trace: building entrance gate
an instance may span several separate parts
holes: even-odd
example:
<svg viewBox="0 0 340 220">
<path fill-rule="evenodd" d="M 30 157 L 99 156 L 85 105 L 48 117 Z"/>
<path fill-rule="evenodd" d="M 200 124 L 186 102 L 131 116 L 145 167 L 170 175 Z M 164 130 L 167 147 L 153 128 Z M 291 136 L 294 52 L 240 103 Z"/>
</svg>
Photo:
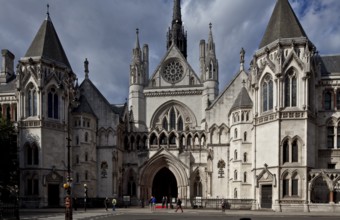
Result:
<svg viewBox="0 0 340 220">
<path fill-rule="evenodd" d="M 176 179 L 174 175 L 168 168 L 165 167 L 158 171 L 153 180 L 152 187 L 152 195 L 154 195 L 156 199 L 157 204 L 158 203 L 162 202 L 162 197 L 167 195 L 168 199 L 175 198 L 176 198 L 178 193 L 177 183 Z"/>
</svg>

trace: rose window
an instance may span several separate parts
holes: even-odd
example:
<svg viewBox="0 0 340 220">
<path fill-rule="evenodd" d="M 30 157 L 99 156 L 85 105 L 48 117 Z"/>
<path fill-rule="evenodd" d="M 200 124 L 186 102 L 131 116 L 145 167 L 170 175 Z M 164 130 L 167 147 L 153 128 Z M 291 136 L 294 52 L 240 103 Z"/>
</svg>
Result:
<svg viewBox="0 0 340 220">
<path fill-rule="evenodd" d="M 184 74 L 183 66 L 181 65 L 179 61 L 175 60 L 171 61 L 163 68 L 162 75 L 165 80 L 170 83 L 175 83 L 179 81 L 183 78 Z"/>
</svg>

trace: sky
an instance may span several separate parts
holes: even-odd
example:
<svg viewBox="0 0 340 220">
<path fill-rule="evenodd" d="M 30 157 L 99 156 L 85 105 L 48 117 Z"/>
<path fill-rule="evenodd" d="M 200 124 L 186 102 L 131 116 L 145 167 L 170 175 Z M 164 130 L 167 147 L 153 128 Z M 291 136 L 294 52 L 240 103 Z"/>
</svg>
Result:
<svg viewBox="0 0 340 220">
<path fill-rule="evenodd" d="M 166 34 L 172 20 L 173 0 L 27 0 L 0 0 L 0 49 L 9 49 L 16 57 L 15 63 L 24 56 L 46 16 L 48 3 L 50 16 L 72 68 L 77 75 L 80 83 L 84 80 L 84 61 L 86 57 L 89 62 L 89 77 L 111 104 L 123 104 L 128 97 L 129 81 L 129 68 L 132 58 L 132 50 L 134 46 L 136 37 L 136 28 L 138 28 L 140 44 L 149 44 L 149 77 L 153 74 L 166 52 Z M 201 39 L 208 40 L 209 23 L 212 22 L 212 31 L 219 65 L 220 93 L 230 81 L 239 69 L 239 53 L 242 47 L 246 51 L 245 62 L 245 69 L 249 69 L 249 64 L 254 53 L 258 48 L 275 5 L 276 0 L 182 0 L 181 6 L 182 18 L 188 37 L 188 61 L 199 77 L 199 43 Z M 340 54 L 340 0 L 289 0 L 308 37 L 314 44 L 321 55 L 334 54 Z"/>
</svg>

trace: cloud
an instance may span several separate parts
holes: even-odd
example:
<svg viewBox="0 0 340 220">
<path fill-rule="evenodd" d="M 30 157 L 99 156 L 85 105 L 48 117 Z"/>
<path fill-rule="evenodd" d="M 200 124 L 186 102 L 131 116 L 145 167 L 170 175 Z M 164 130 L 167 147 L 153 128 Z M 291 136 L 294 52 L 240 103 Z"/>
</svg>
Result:
<svg viewBox="0 0 340 220">
<path fill-rule="evenodd" d="M 84 70 L 83 63 L 86 57 L 90 63 L 90 78 L 107 99 L 112 103 L 123 103 L 128 96 L 129 78 L 129 67 L 132 56 L 132 51 L 136 37 L 136 27 L 140 30 L 140 44 L 149 44 L 150 61 L 149 76 L 152 74 L 166 52 L 166 34 L 172 19 L 173 0 L 111 0 L 94 1 L 90 0 L 62 0 L 56 1 L 22 0 L 0 0 L 0 48 L 12 51 L 16 56 L 16 60 L 24 56 L 41 24 L 46 16 L 46 4 L 50 3 L 50 14 L 59 37 L 73 69 L 80 81 L 84 78 Z M 219 62 L 220 84 L 220 92 L 231 79 L 239 69 L 239 53 L 242 47 L 246 50 L 246 70 L 254 52 L 258 47 L 270 17 L 276 1 L 260 0 L 253 1 L 245 0 L 182 0 L 182 18 L 185 28 L 188 33 L 188 61 L 199 76 L 199 43 L 201 39 L 208 40 L 209 24 L 211 22 L 216 51 Z M 308 36 L 322 54 L 335 54 L 340 52 L 340 42 L 338 38 L 340 34 L 340 0 L 290 0 L 291 4 Z"/>
</svg>

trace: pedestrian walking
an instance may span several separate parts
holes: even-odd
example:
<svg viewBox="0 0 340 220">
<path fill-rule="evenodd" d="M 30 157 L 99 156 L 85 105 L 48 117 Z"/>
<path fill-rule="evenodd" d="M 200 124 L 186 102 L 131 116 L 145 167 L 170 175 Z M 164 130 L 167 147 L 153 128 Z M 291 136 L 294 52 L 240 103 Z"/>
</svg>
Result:
<svg viewBox="0 0 340 220">
<path fill-rule="evenodd" d="M 227 204 L 224 198 L 222 201 L 221 208 L 222 206 L 222 212 L 226 212 L 225 211 Z"/>
<path fill-rule="evenodd" d="M 112 206 L 113 204 L 112 211 L 115 211 L 115 207 L 117 202 L 115 198 L 113 198 L 112 201 Z"/>
<path fill-rule="evenodd" d="M 108 210 L 109 204 L 109 200 L 107 196 L 104 201 L 104 205 L 107 212 Z"/>
<path fill-rule="evenodd" d="M 168 209 L 169 201 L 168 197 L 166 195 L 165 200 L 166 198 L 165 204 L 166 202 L 166 209 Z"/>
<path fill-rule="evenodd" d="M 165 206 L 166 199 L 164 195 L 162 198 L 162 208 L 166 207 Z"/>
<path fill-rule="evenodd" d="M 77 205 L 78 207 L 77 202 L 77 197 L 74 197 L 73 200 L 73 207 L 76 212 L 77 210 Z"/>
<path fill-rule="evenodd" d="M 178 209 L 180 209 L 182 213 L 183 213 L 182 205 L 181 207 L 182 202 L 180 198 L 177 198 L 177 207 L 175 212 L 177 212 Z"/>
</svg>

